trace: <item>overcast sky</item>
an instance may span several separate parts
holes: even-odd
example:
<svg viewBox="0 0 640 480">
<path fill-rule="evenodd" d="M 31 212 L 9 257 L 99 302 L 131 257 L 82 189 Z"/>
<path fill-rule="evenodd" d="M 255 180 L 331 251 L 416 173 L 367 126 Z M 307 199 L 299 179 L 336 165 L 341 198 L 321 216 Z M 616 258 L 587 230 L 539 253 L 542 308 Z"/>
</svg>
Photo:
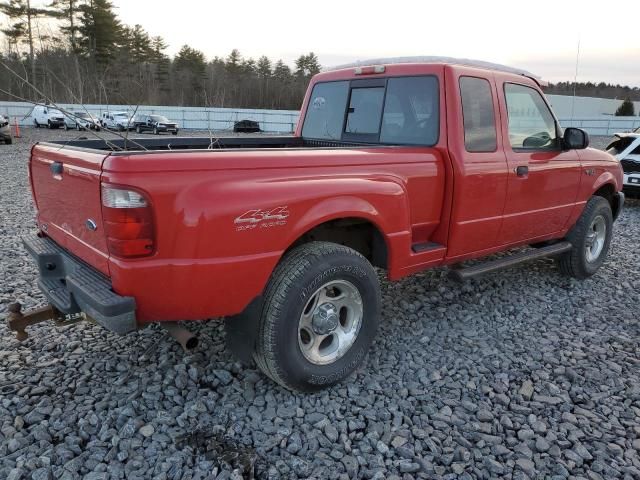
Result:
<svg viewBox="0 0 640 480">
<path fill-rule="evenodd" d="M 131 25 L 138 23 L 153 35 L 162 35 L 170 45 L 168 53 L 175 54 L 184 43 L 204 52 L 208 57 L 225 56 L 235 47 L 244 55 L 257 57 L 263 54 L 273 59 L 281 58 L 290 65 L 302 53 L 315 52 L 325 67 L 355 60 L 385 56 L 438 55 L 471 58 L 506 64 L 527 69 L 548 81 L 573 80 L 578 42 L 580 38 L 579 81 L 602 81 L 640 86 L 640 2 L 628 0 L 617 1 L 541 0 L 520 1 L 462 0 L 435 1 L 423 0 L 364 1 L 344 0 L 252 0 L 230 1 L 200 0 L 158 0 L 152 1 L 112 0 L 122 21 Z"/>
</svg>

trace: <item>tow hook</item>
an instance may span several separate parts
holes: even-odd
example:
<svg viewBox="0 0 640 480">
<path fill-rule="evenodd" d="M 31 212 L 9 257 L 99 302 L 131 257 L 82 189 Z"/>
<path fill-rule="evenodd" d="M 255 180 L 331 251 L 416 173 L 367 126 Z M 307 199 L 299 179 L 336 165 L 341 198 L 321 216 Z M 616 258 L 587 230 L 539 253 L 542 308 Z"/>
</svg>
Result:
<svg viewBox="0 0 640 480">
<path fill-rule="evenodd" d="M 160 325 L 181 345 L 185 352 L 189 352 L 195 349 L 199 343 L 198 337 L 187 329 L 181 326 L 176 322 L 160 322 Z"/>
<path fill-rule="evenodd" d="M 28 338 L 28 334 L 25 329 L 30 326 L 50 320 L 53 320 L 57 326 L 64 326 L 76 323 L 87 318 L 82 314 L 66 315 L 59 311 L 51 305 L 32 310 L 24 314 L 22 312 L 22 306 L 19 302 L 8 305 L 7 323 L 10 330 L 16 332 L 16 339 L 22 342 Z"/>
</svg>

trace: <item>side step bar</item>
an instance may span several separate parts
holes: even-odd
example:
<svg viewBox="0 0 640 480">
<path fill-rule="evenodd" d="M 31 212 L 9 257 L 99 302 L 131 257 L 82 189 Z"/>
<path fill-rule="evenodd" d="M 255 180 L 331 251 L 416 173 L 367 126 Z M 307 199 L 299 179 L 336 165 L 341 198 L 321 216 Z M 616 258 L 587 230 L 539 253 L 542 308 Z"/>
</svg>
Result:
<svg viewBox="0 0 640 480">
<path fill-rule="evenodd" d="M 457 268 L 449 270 L 449 277 L 460 282 L 491 272 L 516 265 L 528 261 L 560 254 L 568 251 L 572 249 L 572 243 L 564 241 L 549 246 L 525 251 L 495 260 L 477 264 L 469 267 Z"/>
</svg>

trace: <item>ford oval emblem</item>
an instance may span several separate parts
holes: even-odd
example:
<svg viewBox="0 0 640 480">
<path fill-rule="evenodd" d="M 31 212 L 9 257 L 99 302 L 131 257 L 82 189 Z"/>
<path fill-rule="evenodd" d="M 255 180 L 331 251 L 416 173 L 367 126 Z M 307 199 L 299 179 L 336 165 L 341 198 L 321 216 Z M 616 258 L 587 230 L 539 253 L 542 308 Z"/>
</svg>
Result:
<svg viewBox="0 0 640 480">
<path fill-rule="evenodd" d="M 93 231 L 97 230 L 97 226 L 96 222 L 92 219 L 87 219 L 85 223 L 86 226 L 89 230 Z"/>
</svg>

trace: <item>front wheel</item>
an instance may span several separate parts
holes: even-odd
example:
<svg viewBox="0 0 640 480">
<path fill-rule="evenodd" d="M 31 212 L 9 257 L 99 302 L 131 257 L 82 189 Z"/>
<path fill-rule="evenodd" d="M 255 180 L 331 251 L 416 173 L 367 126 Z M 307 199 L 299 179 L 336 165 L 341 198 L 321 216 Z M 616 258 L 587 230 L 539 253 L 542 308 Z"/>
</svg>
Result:
<svg viewBox="0 0 640 480">
<path fill-rule="evenodd" d="M 605 198 L 596 196 L 588 201 L 581 216 L 566 238 L 573 245 L 572 249 L 558 258 L 558 262 L 561 272 L 566 275 L 579 279 L 585 279 L 595 274 L 604 262 L 609 249 L 612 236 L 613 218 L 610 204 Z"/>
<path fill-rule="evenodd" d="M 254 359 L 262 371 L 272 379 L 286 388 L 302 391 L 315 391 L 339 382 L 353 372 L 362 362 L 375 336 L 379 322 L 380 308 L 380 286 L 375 270 L 361 254 L 346 246 L 325 242 L 311 242 L 295 248 L 284 257 L 276 269 L 267 287 L 257 335 Z"/>
<path fill-rule="evenodd" d="M 69 127 L 65 121 L 64 126 L 64 130 L 67 131 L 69 130 Z"/>
</svg>

